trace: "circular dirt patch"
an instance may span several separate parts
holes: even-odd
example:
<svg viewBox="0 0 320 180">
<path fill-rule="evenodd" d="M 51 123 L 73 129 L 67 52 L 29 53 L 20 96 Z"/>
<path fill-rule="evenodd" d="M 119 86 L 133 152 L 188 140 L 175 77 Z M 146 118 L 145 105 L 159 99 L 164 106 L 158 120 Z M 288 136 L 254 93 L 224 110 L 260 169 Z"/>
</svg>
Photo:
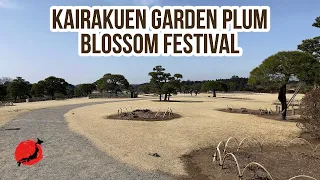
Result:
<svg viewBox="0 0 320 180">
<path fill-rule="evenodd" d="M 298 145 L 296 146 L 291 146 L 288 148 L 272 146 L 264 147 L 262 151 L 259 151 L 259 148 L 248 147 L 240 150 L 239 152 L 233 151 L 233 153 L 237 159 L 241 170 L 242 171 L 246 165 L 252 162 L 257 162 L 264 166 L 270 173 L 273 179 L 285 180 L 298 175 L 307 175 L 319 179 L 320 177 L 320 156 L 319 152 L 314 156 L 312 155 L 312 151 L 304 146 Z M 182 157 L 186 164 L 186 169 L 190 177 L 183 177 L 180 179 L 196 179 L 200 176 L 202 180 L 229 180 L 233 179 L 238 180 L 238 171 L 235 162 L 231 156 L 227 158 L 224 167 L 220 166 L 218 162 L 213 162 L 212 159 L 214 146 L 210 148 L 202 149 L 191 153 Z M 253 166 L 248 168 L 243 178 L 249 180 L 271 180 L 271 178 L 260 168 Z"/>
<path fill-rule="evenodd" d="M 148 109 L 138 109 L 131 112 L 119 112 L 118 114 L 114 114 L 106 117 L 107 119 L 126 120 L 145 121 L 163 121 L 175 119 L 181 117 L 179 114 L 175 113 L 174 114 L 171 110 L 166 112 L 158 111 L 155 112 Z"/>
<path fill-rule="evenodd" d="M 264 109 L 256 110 L 244 108 L 229 108 L 225 109 L 216 109 L 219 111 L 231 113 L 244 114 L 249 114 L 254 115 L 265 118 L 275 120 L 282 120 L 282 118 L 281 113 L 270 110 Z M 287 121 L 299 122 L 300 120 L 297 116 L 293 116 L 292 114 L 292 110 L 287 109 Z M 299 115 L 301 111 L 300 109 L 295 109 L 294 112 L 295 115 Z"/>
</svg>

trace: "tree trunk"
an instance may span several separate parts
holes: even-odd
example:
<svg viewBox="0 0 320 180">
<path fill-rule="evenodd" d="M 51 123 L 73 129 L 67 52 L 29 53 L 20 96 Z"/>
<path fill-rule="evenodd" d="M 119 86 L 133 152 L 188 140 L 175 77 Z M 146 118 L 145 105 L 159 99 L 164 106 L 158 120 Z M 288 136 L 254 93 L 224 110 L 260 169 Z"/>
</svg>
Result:
<svg viewBox="0 0 320 180">
<path fill-rule="evenodd" d="M 171 96 L 170 92 L 168 96 L 168 101 L 170 101 L 170 94 Z"/>
<path fill-rule="evenodd" d="M 164 101 L 167 101 L 168 95 L 168 93 L 165 93 Z"/>
<path fill-rule="evenodd" d="M 159 100 L 162 101 L 162 94 L 159 94 Z"/>
<path fill-rule="evenodd" d="M 286 120 L 287 105 L 286 98 L 286 84 L 285 84 L 280 88 L 279 92 L 278 99 L 281 103 L 282 109 L 281 113 L 282 111 L 282 120 Z"/>
<path fill-rule="evenodd" d="M 215 89 L 211 91 L 213 91 L 213 97 L 216 97 L 216 90 Z"/>
</svg>

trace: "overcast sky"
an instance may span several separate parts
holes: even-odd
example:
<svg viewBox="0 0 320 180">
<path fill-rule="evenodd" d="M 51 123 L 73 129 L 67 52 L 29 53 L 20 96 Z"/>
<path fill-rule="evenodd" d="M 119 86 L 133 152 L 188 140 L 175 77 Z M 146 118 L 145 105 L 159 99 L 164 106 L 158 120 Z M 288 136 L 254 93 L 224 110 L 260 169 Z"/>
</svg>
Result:
<svg viewBox="0 0 320 180">
<path fill-rule="evenodd" d="M 105 74 L 110 73 L 122 74 L 133 84 L 141 83 L 149 81 L 148 73 L 157 65 L 161 65 L 171 73 L 182 73 L 185 80 L 201 80 L 223 78 L 228 78 L 234 75 L 248 77 L 251 70 L 269 56 L 279 51 L 288 50 L 295 50 L 302 40 L 320 35 L 320 30 L 311 26 L 317 16 L 319 15 L 320 0 L 310 0 L 306 1 L 298 0 L 195 0 L 120 0 L 113 1 L 109 0 L 56 0 L 52 1 L 34 0 L 23 1 L 17 0 L 0 0 L 0 32 L 1 36 L 0 47 L 0 77 L 13 77 L 20 76 L 33 83 L 52 75 L 63 78 L 70 83 L 74 84 L 94 82 Z M 239 33 L 239 46 L 243 48 L 243 57 L 208 57 L 204 58 L 194 57 L 78 57 L 78 42 L 77 33 L 54 33 L 50 32 L 49 16 L 51 6 L 60 6 L 62 5 L 74 6 L 83 5 L 89 6 L 126 5 L 162 5 L 222 6 L 226 5 L 241 6 L 255 5 L 271 7 L 271 31 L 267 33 Z"/>
</svg>

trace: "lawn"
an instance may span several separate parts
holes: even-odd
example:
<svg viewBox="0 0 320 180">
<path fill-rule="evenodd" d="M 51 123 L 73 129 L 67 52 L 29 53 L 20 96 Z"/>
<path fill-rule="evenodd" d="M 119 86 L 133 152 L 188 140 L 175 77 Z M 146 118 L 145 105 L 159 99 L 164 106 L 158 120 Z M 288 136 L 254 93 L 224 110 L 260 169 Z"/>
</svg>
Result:
<svg viewBox="0 0 320 180">
<path fill-rule="evenodd" d="M 265 144 L 272 144 L 278 141 L 295 138 L 299 136 L 300 130 L 294 122 L 289 122 L 272 120 L 248 114 L 239 114 L 223 112 L 217 110 L 228 106 L 251 109 L 270 108 L 275 109 L 275 105 L 271 104 L 277 99 L 277 94 L 237 93 L 219 93 L 217 98 L 207 97 L 213 95 L 209 94 L 199 94 L 197 97 L 188 95 L 190 94 L 174 96 L 170 99 L 181 102 L 159 102 L 152 100 L 146 100 L 126 102 L 119 102 L 82 107 L 72 110 L 65 115 L 69 128 L 73 131 L 86 137 L 101 150 L 118 160 L 143 170 L 157 170 L 176 175 L 186 175 L 184 163 L 181 157 L 186 154 L 198 149 L 214 146 L 231 136 L 241 139 L 248 136 L 252 136 L 262 138 L 267 138 Z M 149 109 L 155 111 L 161 109 L 165 111 L 169 106 L 174 113 L 181 114 L 181 118 L 165 121 L 144 122 L 140 121 L 120 120 L 106 119 L 105 117 L 118 112 L 119 108 L 131 110 L 132 109 Z M 154 153 L 158 153 L 160 157 L 149 156 Z M 295 99 L 301 99 L 304 95 L 298 95 Z M 292 97 L 289 94 L 287 98 Z"/>
</svg>

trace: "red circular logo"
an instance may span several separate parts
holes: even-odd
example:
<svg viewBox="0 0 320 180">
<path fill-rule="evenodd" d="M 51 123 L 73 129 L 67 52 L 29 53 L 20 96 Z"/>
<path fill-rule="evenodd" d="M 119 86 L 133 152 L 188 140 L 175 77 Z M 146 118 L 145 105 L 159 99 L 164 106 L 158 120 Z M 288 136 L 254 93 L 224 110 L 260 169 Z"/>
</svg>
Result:
<svg viewBox="0 0 320 180">
<path fill-rule="evenodd" d="M 43 157 L 41 143 L 44 142 L 39 139 L 36 140 L 38 141 L 28 140 L 24 141 L 20 143 L 19 144 L 16 148 L 15 154 L 15 158 L 19 167 L 21 164 L 26 165 L 33 165 L 39 162 Z"/>
</svg>

